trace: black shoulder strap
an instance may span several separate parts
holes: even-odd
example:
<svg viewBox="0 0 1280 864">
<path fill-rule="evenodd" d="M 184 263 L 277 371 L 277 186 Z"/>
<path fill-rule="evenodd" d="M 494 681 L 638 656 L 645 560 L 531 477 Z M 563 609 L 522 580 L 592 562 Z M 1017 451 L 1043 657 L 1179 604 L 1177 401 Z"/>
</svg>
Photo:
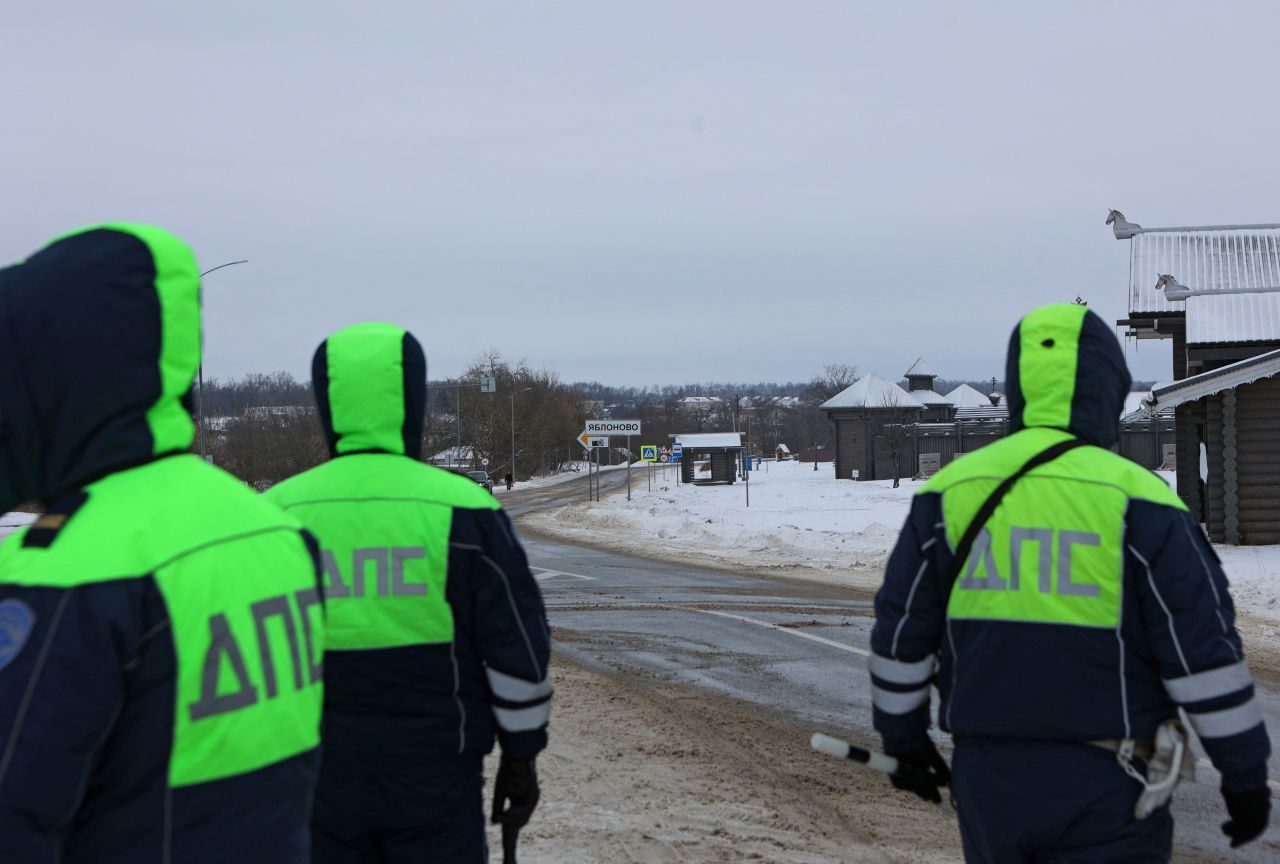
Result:
<svg viewBox="0 0 1280 864">
<path fill-rule="evenodd" d="M 1016 483 L 1020 479 L 1032 470 L 1056 459 L 1069 451 L 1086 445 L 1086 441 L 1073 437 L 1060 442 L 1034 455 L 1013 474 L 1003 480 L 984 502 L 965 531 L 953 555 L 948 581 L 948 593 L 958 577 L 970 553 L 975 540 L 1002 500 Z"/>
</svg>

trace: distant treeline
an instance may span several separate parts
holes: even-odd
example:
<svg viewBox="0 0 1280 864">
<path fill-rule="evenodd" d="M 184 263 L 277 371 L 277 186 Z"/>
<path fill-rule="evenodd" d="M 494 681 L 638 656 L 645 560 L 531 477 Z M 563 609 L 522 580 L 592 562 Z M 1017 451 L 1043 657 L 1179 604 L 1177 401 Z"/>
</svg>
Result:
<svg viewBox="0 0 1280 864">
<path fill-rule="evenodd" d="M 467 468 L 482 467 L 497 479 L 510 471 L 520 478 L 556 470 L 582 455 L 576 438 L 586 418 L 606 414 L 643 420 L 644 439 L 630 442 L 666 444 L 675 434 L 734 430 L 744 433 L 754 451 L 768 453 L 784 443 L 794 452 L 829 448 L 832 428 L 819 405 L 858 380 L 858 368 L 845 364 L 830 364 L 806 383 L 738 383 L 719 382 L 642 387 L 614 387 L 596 382 L 561 384 L 553 371 L 532 369 L 524 361 L 508 361 L 492 349 L 473 360 L 459 380 L 430 382 L 428 412 L 423 431 L 423 456 Z M 325 460 L 326 450 L 309 384 L 283 371 L 270 374 L 252 374 L 236 380 L 207 380 L 203 388 L 205 447 L 215 462 L 260 489 Z M 934 387 L 942 395 L 964 382 L 986 395 L 992 381 L 938 380 Z M 495 378 L 496 392 L 482 392 L 481 380 Z M 720 401 L 680 402 L 689 396 L 718 397 Z M 997 390 L 1004 393 L 1004 382 L 996 381 Z M 293 410 L 252 411 L 265 408 Z"/>
</svg>

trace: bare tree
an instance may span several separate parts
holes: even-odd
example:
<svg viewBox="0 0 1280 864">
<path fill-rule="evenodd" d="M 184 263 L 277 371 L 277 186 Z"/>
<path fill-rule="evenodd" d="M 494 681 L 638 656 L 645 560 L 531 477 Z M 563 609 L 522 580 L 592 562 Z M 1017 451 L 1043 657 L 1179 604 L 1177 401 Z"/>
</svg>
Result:
<svg viewBox="0 0 1280 864">
<path fill-rule="evenodd" d="M 562 384 L 551 370 L 531 370 L 524 361 L 509 362 L 495 349 L 490 349 L 472 361 L 461 379 L 473 385 L 462 388 L 461 397 L 463 447 L 472 447 L 478 459 L 488 459 L 488 472 L 499 477 L 510 471 L 517 480 L 558 466 L 562 453 L 567 455 L 587 415 L 586 400 L 579 390 Z M 481 393 L 478 386 L 481 377 L 493 377 L 496 381 L 496 393 Z M 512 466 L 512 432 L 514 418 L 516 465 Z"/>
<path fill-rule="evenodd" d="M 719 407 L 718 403 L 707 401 L 685 403 L 684 415 L 688 422 L 695 426 L 698 433 L 708 431 L 707 427 L 717 423 L 719 419 Z"/>
<path fill-rule="evenodd" d="M 327 446 L 314 408 L 294 406 L 252 406 L 237 418 L 223 418 L 215 435 L 211 436 L 215 462 L 257 490 L 261 490 L 321 463 L 328 458 Z"/>
<path fill-rule="evenodd" d="M 828 400 L 856 382 L 857 378 L 857 367 L 849 364 L 837 363 L 824 366 L 822 373 L 814 377 L 807 386 L 805 392 L 805 400 L 815 406 L 819 405 Z"/>
<path fill-rule="evenodd" d="M 920 409 L 902 404 L 900 393 L 890 389 L 882 395 L 879 406 L 875 411 L 875 435 L 883 440 L 890 460 L 893 488 L 899 488 L 901 476 L 901 460 L 913 439 L 915 423 L 919 421 Z"/>
</svg>

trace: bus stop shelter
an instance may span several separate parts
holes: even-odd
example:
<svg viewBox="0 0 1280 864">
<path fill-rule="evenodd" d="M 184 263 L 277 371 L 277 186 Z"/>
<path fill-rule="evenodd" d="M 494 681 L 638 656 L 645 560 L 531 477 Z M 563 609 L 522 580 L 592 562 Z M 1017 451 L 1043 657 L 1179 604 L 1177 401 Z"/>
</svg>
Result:
<svg viewBox="0 0 1280 864">
<path fill-rule="evenodd" d="M 700 433 L 696 434 L 681 434 L 673 436 L 676 443 L 682 445 L 683 451 L 681 458 L 681 482 L 695 484 L 734 483 L 738 475 L 738 464 L 745 451 L 740 433 Z M 700 472 L 698 467 L 709 467 L 709 472 Z"/>
</svg>

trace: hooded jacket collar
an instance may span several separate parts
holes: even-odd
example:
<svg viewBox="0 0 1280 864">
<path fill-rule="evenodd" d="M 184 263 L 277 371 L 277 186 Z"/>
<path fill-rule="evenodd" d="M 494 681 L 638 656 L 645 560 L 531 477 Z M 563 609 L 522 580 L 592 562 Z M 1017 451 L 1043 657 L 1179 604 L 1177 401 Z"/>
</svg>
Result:
<svg viewBox="0 0 1280 864">
<path fill-rule="evenodd" d="M 0 271 L 0 510 L 31 499 L 45 500 L 121 468 L 190 447 L 195 431 L 186 402 L 200 361 L 199 277 L 194 255 L 185 243 L 162 229 L 143 225 L 107 224 L 65 234 L 23 262 Z"/>
<path fill-rule="evenodd" d="M 1118 340 L 1099 316 L 1079 304 L 1056 304 L 1040 307 L 1023 318 L 1013 332 L 1009 345 L 1006 372 L 1012 432 L 1029 427 L 1061 428 L 1100 447 L 1109 448 L 1118 440 L 1120 415 L 1132 381 Z"/>
</svg>

